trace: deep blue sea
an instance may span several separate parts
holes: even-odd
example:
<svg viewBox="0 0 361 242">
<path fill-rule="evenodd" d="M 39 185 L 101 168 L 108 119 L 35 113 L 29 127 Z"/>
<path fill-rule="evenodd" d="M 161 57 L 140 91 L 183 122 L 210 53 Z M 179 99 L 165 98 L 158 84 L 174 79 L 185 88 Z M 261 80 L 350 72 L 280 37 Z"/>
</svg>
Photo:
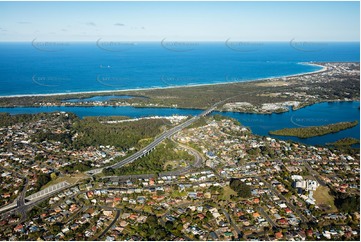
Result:
<svg viewBox="0 0 361 242">
<path fill-rule="evenodd" d="M 0 96 L 26 94 L 42 94 L 92 91 L 113 90 L 207 84 L 241 81 L 303 73 L 318 70 L 320 67 L 301 64 L 298 62 L 325 61 L 359 61 L 359 43 L 340 43 L 284 42 L 280 43 L 274 42 L 236 42 L 232 41 L 212 43 L 201 42 L 185 43 L 158 42 L 146 43 L 127 43 L 105 42 L 99 41 L 95 43 L 53 42 L 40 42 L 35 40 L 31 42 L 15 43 L 0 43 Z"/>
<path fill-rule="evenodd" d="M 215 114 L 219 114 L 237 119 L 241 124 L 250 128 L 253 133 L 264 136 L 269 136 L 268 131 L 285 128 L 300 127 L 317 126 L 339 122 L 360 120 L 360 102 L 325 102 L 310 106 L 294 111 L 278 114 L 249 114 L 230 112 L 212 112 Z M 50 112 L 59 111 L 72 112 L 82 118 L 86 116 L 127 116 L 135 118 L 150 116 L 169 116 L 177 114 L 180 115 L 197 115 L 203 110 L 166 108 L 145 108 L 123 107 L 30 107 L 18 107 L 16 108 L 0 108 L 0 112 L 7 112 L 12 114 Z M 327 143 L 333 142 L 346 137 L 353 137 L 360 140 L 360 123 L 352 128 L 333 134 L 304 139 L 300 139 L 296 137 L 272 136 L 272 137 L 285 140 L 291 140 L 312 145 L 323 145 Z"/>
</svg>

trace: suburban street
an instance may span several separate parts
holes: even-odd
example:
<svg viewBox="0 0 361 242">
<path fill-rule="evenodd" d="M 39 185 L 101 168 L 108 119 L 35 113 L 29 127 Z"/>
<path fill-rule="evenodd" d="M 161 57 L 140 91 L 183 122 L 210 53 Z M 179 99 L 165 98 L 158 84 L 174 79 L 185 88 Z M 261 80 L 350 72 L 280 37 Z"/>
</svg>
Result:
<svg viewBox="0 0 361 242">
<path fill-rule="evenodd" d="M 257 212 L 261 213 L 259 214 L 261 215 L 265 218 L 270 225 L 275 228 L 279 227 L 269 216 L 264 210 L 262 207 L 257 207 Z"/>
<path fill-rule="evenodd" d="M 320 176 L 319 173 L 312 169 L 313 168 L 309 165 L 308 161 L 304 161 L 303 163 L 306 168 L 313 176 L 321 186 L 327 186 L 327 185 L 321 178 L 320 180 Z"/>
<path fill-rule="evenodd" d="M 303 223 L 304 222 L 308 222 L 308 219 L 292 204 L 279 192 L 270 184 L 263 178 L 261 177 L 259 177 L 260 180 L 265 183 L 266 186 L 274 193 L 280 198 L 285 201 L 285 202 L 289 208 L 296 212 L 298 216 L 299 216 Z"/>
<path fill-rule="evenodd" d="M 108 230 L 112 228 L 119 218 L 121 213 L 121 211 L 122 210 L 118 209 L 117 208 L 115 217 L 114 219 L 107 227 L 98 237 L 99 241 L 100 239 L 101 241 L 104 236 L 108 231 Z"/>
<path fill-rule="evenodd" d="M 25 178 L 25 184 L 17 199 L 17 204 L 18 212 L 19 212 L 21 217 L 21 221 L 22 221 L 26 220 L 27 216 L 26 211 L 27 213 L 27 207 L 25 203 L 25 198 L 28 186 L 28 178 Z"/>
<path fill-rule="evenodd" d="M 243 234 L 237 225 L 238 224 L 235 224 L 232 218 L 227 212 L 224 208 L 221 208 L 221 209 L 223 213 L 227 219 L 228 221 L 232 226 L 238 234 L 238 236 L 243 236 Z"/>
</svg>

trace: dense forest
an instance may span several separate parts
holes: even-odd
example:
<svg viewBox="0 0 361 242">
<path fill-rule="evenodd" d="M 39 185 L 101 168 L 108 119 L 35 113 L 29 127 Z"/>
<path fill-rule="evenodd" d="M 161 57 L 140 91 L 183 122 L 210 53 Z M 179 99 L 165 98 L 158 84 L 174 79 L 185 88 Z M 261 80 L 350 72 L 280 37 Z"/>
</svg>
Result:
<svg viewBox="0 0 361 242">
<path fill-rule="evenodd" d="M 288 136 L 295 136 L 301 138 L 308 138 L 318 136 L 320 136 L 332 133 L 336 133 L 342 130 L 348 129 L 353 127 L 357 125 L 359 121 L 355 121 L 351 122 L 341 122 L 327 125 L 319 126 L 315 126 L 299 128 L 287 128 L 274 131 L 270 131 L 269 134 L 273 135 Z"/>
<path fill-rule="evenodd" d="M 164 119 L 156 119 L 152 120 L 146 119 L 140 120 L 136 122 L 129 122 L 110 124 L 106 124 L 100 123 L 98 119 L 94 117 L 86 117 L 84 119 L 74 123 L 73 128 L 79 135 L 74 142 L 74 148 L 81 148 L 89 146 L 106 145 L 111 145 L 123 150 L 126 150 L 132 147 L 140 148 L 139 140 L 149 138 L 153 138 L 161 132 L 160 128 L 165 125 L 169 125 L 171 123 Z"/>
<path fill-rule="evenodd" d="M 335 196 L 335 205 L 338 209 L 340 212 L 349 213 L 359 212 L 360 208 L 360 196 L 354 196 L 342 193 L 336 193 Z"/>
</svg>

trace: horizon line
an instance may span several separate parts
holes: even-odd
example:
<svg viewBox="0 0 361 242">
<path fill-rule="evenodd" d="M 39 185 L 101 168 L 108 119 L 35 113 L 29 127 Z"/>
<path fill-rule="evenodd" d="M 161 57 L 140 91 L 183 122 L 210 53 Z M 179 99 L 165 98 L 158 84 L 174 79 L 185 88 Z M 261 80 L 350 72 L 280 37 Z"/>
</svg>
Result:
<svg viewBox="0 0 361 242">
<path fill-rule="evenodd" d="M 169 39 L 169 42 L 224 42 L 228 41 L 233 42 L 249 42 L 253 43 L 268 42 L 276 42 L 280 43 L 289 42 L 295 41 L 293 42 L 316 42 L 320 43 L 324 42 L 353 43 L 360 43 L 360 40 L 297 40 L 293 39 L 289 40 L 236 40 L 238 39 L 231 40 L 230 38 L 223 40 L 175 40 Z M 145 42 L 149 43 L 160 42 L 164 41 L 167 38 L 162 38 L 164 39 L 156 40 L 112 40 L 114 39 L 106 40 L 104 38 L 104 41 L 109 42 Z M 38 41 L 40 42 L 80 42 L 85 43 L 96 42 L 103 38 L 99 38 L 95 40 L 48 40 L 46 39 Z M 35 39 L 27 40 L 0 40 L 0 43 L 25 43 L 32 42 L 38 38 L 33 38 Z"/>
</svg>

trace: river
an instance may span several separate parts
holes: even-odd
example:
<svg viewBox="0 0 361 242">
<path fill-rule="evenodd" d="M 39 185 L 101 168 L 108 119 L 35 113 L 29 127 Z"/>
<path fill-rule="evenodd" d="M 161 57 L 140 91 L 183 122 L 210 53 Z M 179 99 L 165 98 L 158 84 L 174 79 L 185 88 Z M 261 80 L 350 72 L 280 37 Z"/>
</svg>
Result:
<svg viewBox="0 0 361 242">
<path fill-rule="evenodd" d="M 316 126 L 340 122 L 360 120 L 359 100 L 351 102 L 325 102 L 316 104 L 294 111 L 277 114 L 249 114 L 233 112 L 213 112 L 213 114 L 219 114 L 237 119 L 241 124 L 250 128 L 254 134 L 265 136 L 269 136 L 285 140 L 291 140 L 311 145 L 324 145 L 328 143 L 336 141 L 342 138 L 349 137 L 360 139 L 360 124 L 352 128 L 332 134 L 304 139 L 293 137 L 273 136 L 268 134 L 269 131 L 285 128 Z M 74 113 L 81 118 L 88 116 L 127 116 L 132 118 L 136 118 L 150 116 L 192 115 L 198 115 L 202 110 L 192 109 L 166 108 L 146 108 L 124 107 L 67 107 L 58 106 L 54 107 L 27 107 L 5 108 L 0 108 L 0 112 L 7 112 L 11 114 L 50 112 L 61 111 Z"/>
</svg>

